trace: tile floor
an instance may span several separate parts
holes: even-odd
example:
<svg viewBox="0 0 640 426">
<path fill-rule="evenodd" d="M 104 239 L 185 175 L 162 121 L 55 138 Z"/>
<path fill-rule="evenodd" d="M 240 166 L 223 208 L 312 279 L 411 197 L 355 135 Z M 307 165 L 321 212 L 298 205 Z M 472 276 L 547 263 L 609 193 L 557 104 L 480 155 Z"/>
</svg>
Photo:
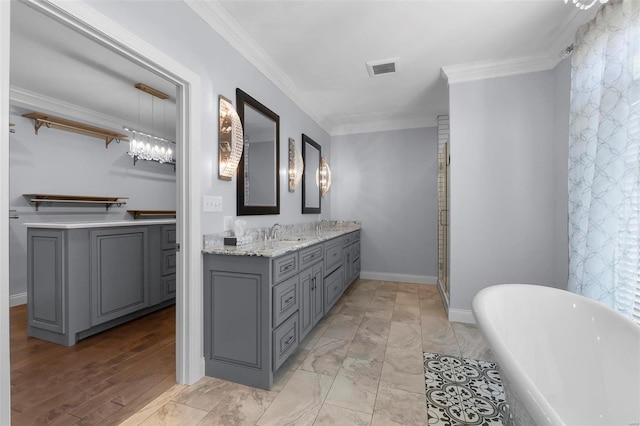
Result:
<svg viewBox="0 0 640 426">
<path fill-rule="evenodd" d="M 273 390 L 266 391 L 208 377 L 191 386 L 176 385 L 126 421 L 124 425 L 317 425 L 386 425 L 428 425 L 423 352 L 452 355 L 458 357 L 492 361 L 492 356 L 480 333 L 475 326 L 448 321 L 436 286 L 367 280 L 358 280 L 348 289 L 335 306 L 304 340 L 298 349 L 277 373 Z"/>
</svg>

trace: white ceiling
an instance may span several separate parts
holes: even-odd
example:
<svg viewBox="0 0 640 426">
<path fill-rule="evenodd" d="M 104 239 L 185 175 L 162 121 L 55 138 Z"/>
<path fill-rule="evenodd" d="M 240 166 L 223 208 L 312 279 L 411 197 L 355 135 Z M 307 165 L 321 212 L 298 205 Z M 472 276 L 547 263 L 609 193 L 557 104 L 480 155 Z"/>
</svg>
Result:
<svg viewBox="0 0 640 426">
<path fill-rule="evenodd" d="M 559 53 L 570 43 L 577 28 L 592 17 L 597 8 L 584 12 L 559 0 L 441 0 L 269 1 L 223 0 L 187 3 L 278 85 L 330 133 L 337 134 L 435 125 L 437 115 L 449 112 L 447 82 L 440 74 L 443 67 L 450 82 L 553 68 L 560 60 Z M 399 57 L 398 73 L 370 78 L 365 62 Z"/>
<path fill-rule="evenodd" d="M 449 82 L 549 69 L 559 62 L 559 52 L 570 43 L 575 30 L 594 15 L 596 7 L 585 13 L 559 0 L 360 0 L 252 1 L 235 0 L 231 1 L 187 1 L 188 5 L 331 134 L 433 126 L 437 115 L 448 112 L 447 76 Z M 12 104 L 53 114 L 66 104 L 68 111 L 96 112 L 96 121 L 111 121 L 115 126 L 124 124 L 170 138 L 175 132 L 175 85 L 19 2 L 12 2 L 11 67 Z M 398 73 L 370 78 L 365 62 L 399 57 Z M 153 100 L 154 117 L 151 121 L 151 97 L 132 87 L 139 81 L 171 95 L 170 101 Z"/>
</svg>

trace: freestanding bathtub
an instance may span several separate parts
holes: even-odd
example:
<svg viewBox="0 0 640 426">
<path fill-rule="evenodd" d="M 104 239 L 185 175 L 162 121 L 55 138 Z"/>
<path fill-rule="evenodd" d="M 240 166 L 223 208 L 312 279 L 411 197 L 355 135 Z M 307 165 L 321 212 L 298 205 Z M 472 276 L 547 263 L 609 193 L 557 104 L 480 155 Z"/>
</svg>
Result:
<svg viewBox="0 0 640 426">
<path fill-rule="evenodd" d="M 617 426 L 640 426 L 640 327 L 619 313 L 599 303 L 567 291 L 542 286 L 521 284 L 504 284 L 484 288 L 473 299 L 473 311 L 480 329 L 488 342 L 499 366 L 508 406 L 504 421 L 506 425 L 565 425 L 588 426 L 596 425 Z"/>
</svg>

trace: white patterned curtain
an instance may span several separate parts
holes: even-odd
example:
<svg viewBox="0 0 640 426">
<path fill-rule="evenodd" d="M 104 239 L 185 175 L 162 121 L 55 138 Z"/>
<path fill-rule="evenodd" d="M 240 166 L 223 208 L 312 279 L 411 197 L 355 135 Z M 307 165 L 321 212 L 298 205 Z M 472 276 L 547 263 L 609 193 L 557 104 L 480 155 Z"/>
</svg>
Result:
<svg viewBox="0 0 640 426">
<path fill-rule="evenodd" d="M 640 0 L 614 0 L 602 7 L 594 19 L 579 29 L 576 35 L 572 60 L 569 157 L 569 290 L 599 301 L 631 317 L 634 309 L 634 298 L 640 295 L 638 283 L 640 267 L 640 11 Z"/>
</svg>

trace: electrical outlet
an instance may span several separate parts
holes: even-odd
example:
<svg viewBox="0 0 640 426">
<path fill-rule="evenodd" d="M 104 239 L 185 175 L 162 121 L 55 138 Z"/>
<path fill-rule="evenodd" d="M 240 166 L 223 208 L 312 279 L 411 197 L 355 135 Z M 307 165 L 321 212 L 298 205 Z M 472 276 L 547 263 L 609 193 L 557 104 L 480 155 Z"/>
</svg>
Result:
<svg viewBox="0 0 640 426">
<path fill-rule="evenodd" d="M 203 212 L 222 212 L 222 205 L 223 199 L 219 196 L 203 196 Z"/>
</svg>

